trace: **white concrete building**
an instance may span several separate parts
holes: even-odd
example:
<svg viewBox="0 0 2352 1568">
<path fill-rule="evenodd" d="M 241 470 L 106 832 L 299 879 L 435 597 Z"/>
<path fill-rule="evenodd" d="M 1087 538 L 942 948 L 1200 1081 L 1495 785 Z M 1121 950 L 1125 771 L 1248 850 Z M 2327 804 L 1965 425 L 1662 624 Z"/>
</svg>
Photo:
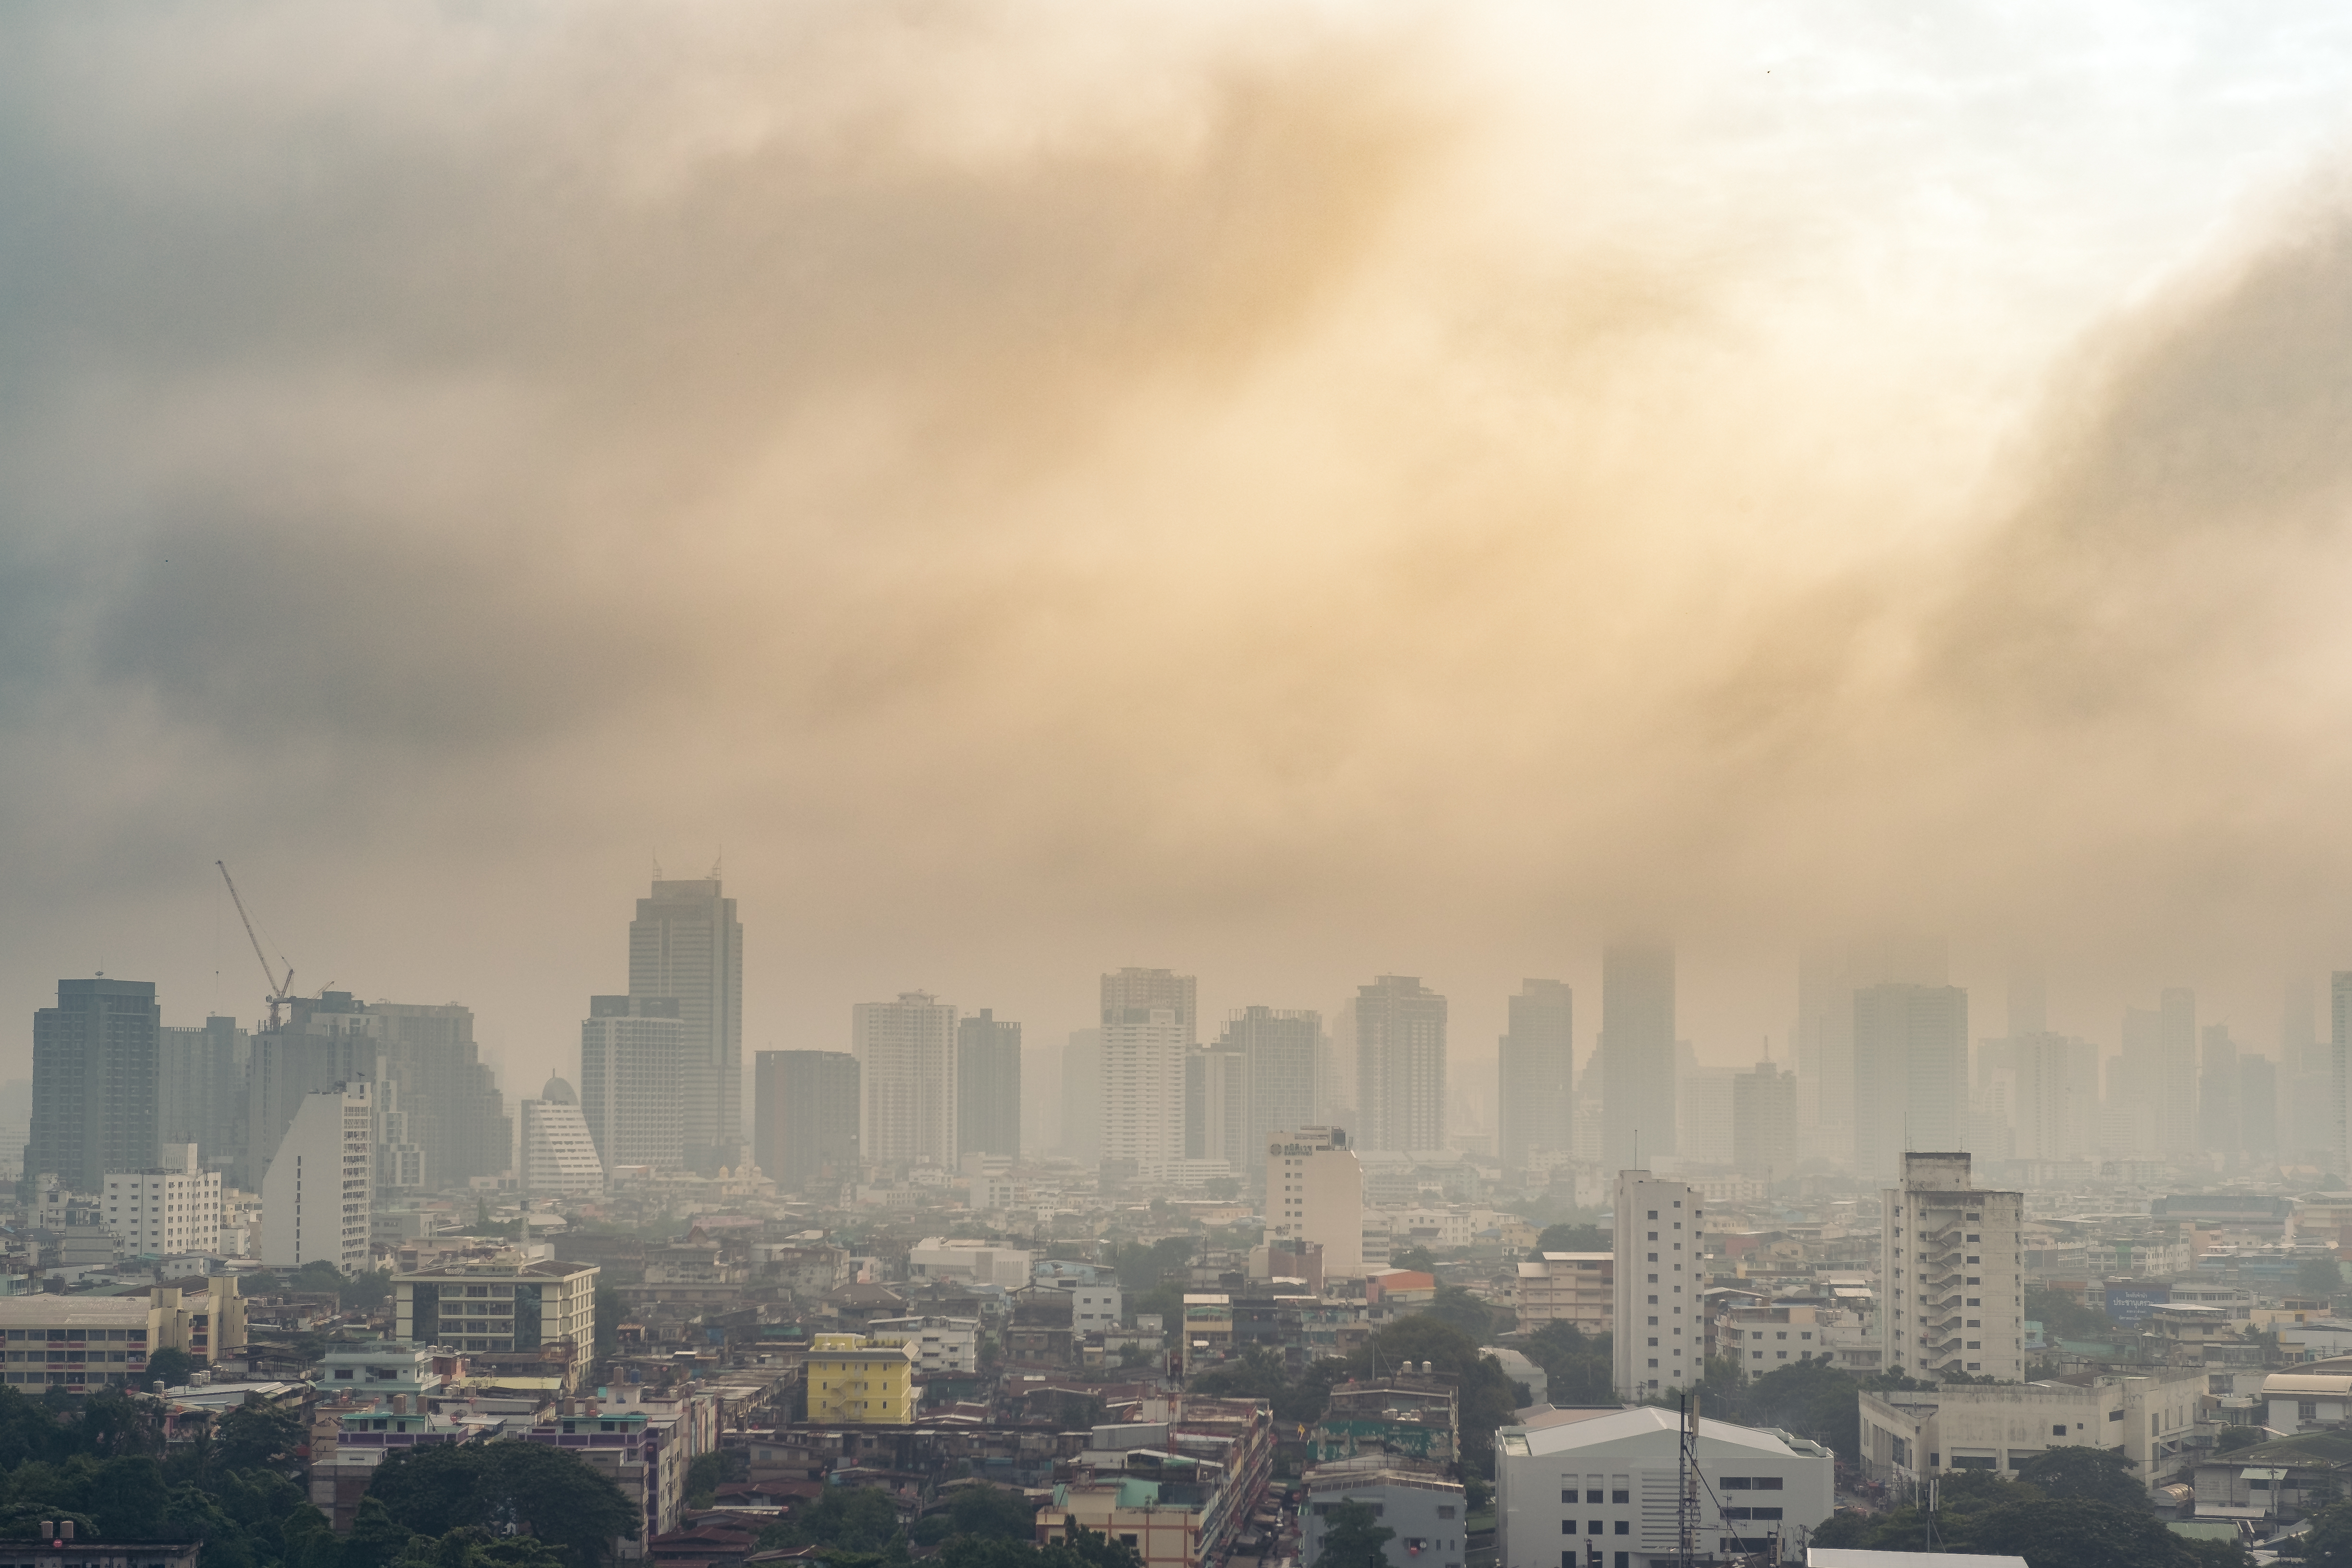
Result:
<svg viewBox="0 0 2352 1568">
<path fill-rule="evenodd" d="M 1082 1336 L 1089 1332 L 1111 1331 L 1120 1326 L 1123 1310 L 1123 1294 L 1120 1287 L 1115 1282 L 1074 1285 L 1070 1290 L 1072 1301 L 1072 1328 L 1074 1334 Z"/>
<path fill-rule="evenodd" d="M 1265 1237 L 1268 1244 L 1313 1243 L 1321 1247 L 1325 1279 L 1362 1278 L 1366 1267 L 1365 1238 L 1368 1226 L 1361 1167 L 1342 1128 L 1311 1127 L 1276 1133 L 1266 1147 Z"/>
<path fill-rule="evenodd" d="M 886 1166 L 926 1164 L 950 1171 L 956 1168 L 956 1007 L 923 991 L 902 993 L 895 1002 L 857 1004 L 853 1006 L 853 1053 L 859 1059 L 862 1115 L 860 1158 L 865 1163 Z M 1181 1058 L 1178 1102 L 1181 1137 Z"/>
<path fill-rule="evenodd" d="M 1970 1156 L 1964 1152 L 1903 1153 L 1903 1184 L 1882 1191 L 1881 1331 L 1884 1363 L 1923 1377 L 1960 1373 L 2017 1382 L 2024 1377 L 2022 1194 L 1979 1189 L 1970 1181 Z"/>
<path fill-rule="evenodd" d="M 1704 1375 L 1704 1318 L 1699 1294 L 1704 1279 L 1700 1265 L 1704 1200 L 1696 1188 L 1680 1181 L 1658 1179 L 1646 1170 L 1624 1170 L 1618 1176 L 1614 1229 L 1614 1384 L 1622 1396 L 1635 1399 L 1694 1384 Z"/>
<path fill-rule="evenodd" d="M 660 1173 L 684 1169 L 686 1141 L 686 1074 L 689 1037 L 680 1001 L 674 996 L 591 996 L 590 1016 L 582 1025 L 580 1091 L 582 1114 L 605 1169 L 642 1165 Z"/>
<path fill-rule="evenodd" d="M 978 1370 L 979 1319 L 929 1315 L 869 1321 L 865 1331 L 868 1344 L 902 1347 L 913 1355 L 916 1373 L 970 1373 Z"/>
<path fill-rule="evenodd" d="M 999 1247 L 983 1242 L 932 1237 L 918 1242 L 908 1251 L 908 1272 L 916 1279 L 959 1279 L 1014 1289 L 1029 1284 L 1034 1254 L 1025 1250 Z"/>
<path fill-rule="evenodd" d="M 1874 1479 L 1899 1484 L 1944 1471 L 1976 1468 L 2012 1474 L 2020 1464 L 2050 1447 L 2087 1447 L 2119 1450 L 2133 1463 L 2135 1478 L 2152 1487 L 2169 1478 L 2184 1463 L 2182 1443 L 2196 1423 L 2208 1380 L 2202 1367 L 2164 1368 L 2146 1376 L 2105 1375 L 2002 1386 L 1950 1386 L 1933 1391 L 1859 1394 L 1863 1468 Z"/>
<path fill-rule="evenodd" d="M 1675 1411 L 1642 1405 L 1613 1412 L 1555 1411 L 1497 1430 L 1495 1451 L 1497 1568 L 1552 1568 L 1580 1563 L 1597 1547 L 1607 1568 L 1654 1568 L 1677 1560 L 1680 1418 Z M 1702 1503 L 1698 1544 L 1706 1554 L 1772 1551 L 1779 1562 L 1801 1562 L 1802 1540 L 1833 1511 L 1833 1460 L 1828 1449 L 1786 1434 L 1701 1419 L 1695 1442 Z"/>
<path fill-rule="evenodd" d="M 1301 1510 L 1306 1563 L 1319 1561 L 1331 1508 L 1350 1501 L 1372 1507 L 1381 1525 L 1394 1533 L 1381 1551 L 1390 1568 L 1462 1568 L 1465 1559 L 1466 1527 L 1464 1487 L 1445 1478 L 1441 1467 L 1383 1454 L 1375 1454 L 1312 1466 L 1301 1482 L 1307 1500 Z"/>
<path fill-rule="evenodd" d="M 569 1083 L 559 1077 L 549 1079 L 539 1098 L 519 1103 L 517 1174 L 521 1191 L 541 1193 L 591 1194 L 603 1190 L 604 1169 L 576 1096 Z"/>
<path fill-rule="evenodd" d="M 1171 1165 L 1185 1159 L 1186 1060 L 1189 1026 L 1174 1008 L 1126 1008 L 1118 1019 L 1105 1021 L 1101 1051 L 1101 1116 L 1103 1160 L 1131 1163 L 1136 1178 L 1150 1183 L 1165 1179 Z"/>
<path fill-rule="evenodd" d="M 373 1168 L 374 1082 L 362 1079 L 304 1096 L 264 1175 L 262 1196 L 262 1263 L 272 1268 L 296 1268 L 321 1258 L 351 1273 L 369 1266 Z"/>
<path fill-rule="evenodd" d="M 175 1258 L 215 1252 L 222 1229 L 222 1179 L 219 1170 L 201 1170 L 197 1145 L 165 1144 L 163 1164 L 131 1172 L 106 1173 L 100 1208 L 100 1223 L 120 1240 L 128 1257 Z"/>
</svg>

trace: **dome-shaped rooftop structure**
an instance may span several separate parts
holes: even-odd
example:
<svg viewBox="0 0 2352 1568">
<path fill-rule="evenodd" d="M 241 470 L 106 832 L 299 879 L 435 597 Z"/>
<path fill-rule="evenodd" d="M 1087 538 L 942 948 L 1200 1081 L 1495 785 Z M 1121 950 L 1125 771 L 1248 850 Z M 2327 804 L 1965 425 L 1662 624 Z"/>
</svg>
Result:
<svg viewBox="0 0 2352 1568">
<path fill-rule="evenodd" d="M 578 1102 L 576 1092 L 569 1082 L 559 1076 L 551 1078 L 542 1088 L 539 1097 L 541 1100 L 575 1106 Z"/>
</svg>

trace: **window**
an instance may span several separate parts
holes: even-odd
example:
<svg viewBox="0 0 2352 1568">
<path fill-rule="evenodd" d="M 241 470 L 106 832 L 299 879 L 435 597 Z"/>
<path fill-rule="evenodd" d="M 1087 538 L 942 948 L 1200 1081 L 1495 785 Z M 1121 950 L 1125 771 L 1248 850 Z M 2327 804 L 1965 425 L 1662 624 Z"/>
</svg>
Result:
<svg viewBox="0 0 2352 1568">
<path fill-rule="evenodd" d="M 2065 1424 L 2054 1424 L 2052 1428 L 2052 1436 L 2064 1436 L 2069 1430 Z"/>
<path fill-rule="evenodd" d="M 1565 1505 L 1573 1505 L 1579 1500 L 1578 1492 L 1575 1489 L 1563 1489 L 1560 1495 L 1560 1502 Z"/>
<path fill-rule="evenodd" d="M 1437 1517 L 1449 1520 L 1456 1517 L 1456 1510 L 1454 1505 L 1440 1505 L 1437 1510 Z"/>
<path fill-rule="evenodd" d="M 1620 1535 L 1630 1535 L 1630 1524 L 1628 1521 L 1620 1520 L 1614 1521 L 1613 1533 Z"/>
<path fill-rule="evenodd" d="M 1625 1504 L 1630 1502 L 1630 1489 L 1613 1489 L 1612 1494 L 1612 1502 L 1617 1504 Z"/>
<path fill-rule="evenodd" d="M 1601 1503 L 1602 1500 L 1602 1491 L 1598 1489 L 1592 1489 L 1586 1491 L 1584 1500 L 1587 1503 L 1595 1504 Z"/>
</svg>

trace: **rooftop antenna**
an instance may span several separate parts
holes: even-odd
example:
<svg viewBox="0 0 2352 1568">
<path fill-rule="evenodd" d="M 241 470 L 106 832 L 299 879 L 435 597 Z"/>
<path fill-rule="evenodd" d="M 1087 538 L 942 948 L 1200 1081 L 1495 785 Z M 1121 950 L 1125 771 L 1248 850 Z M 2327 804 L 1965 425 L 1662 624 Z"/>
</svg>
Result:
<svg viewBox="0 0 2352 1568">
<path fill-rule="evenodd" d="M 653 858 L 653 879 L 656 881 L 664 879 L 664 874 L 656 850 Z"/>
<path fill-rule="evenodd" d="M 709 877 L 710 880 L 717 881 L 721 879 L 721 869 L 723 862 L 723 844 L 714 858 Z"/>
</svg>

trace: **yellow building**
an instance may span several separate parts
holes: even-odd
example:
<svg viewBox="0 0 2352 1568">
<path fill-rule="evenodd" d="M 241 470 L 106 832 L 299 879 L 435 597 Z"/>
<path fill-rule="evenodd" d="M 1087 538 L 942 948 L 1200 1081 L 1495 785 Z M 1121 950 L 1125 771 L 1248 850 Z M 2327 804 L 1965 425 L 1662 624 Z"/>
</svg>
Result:
<svg viewBox="0 0 2352 1568">
<path fill-rule="evenodd" d="M 903 1344 L 881 1345 L 855 1333 L 821 1333 L 815 1336 L 804 1371 L 810 1424 L 910 1425 L 914 1420 L 918 1397 L 913 1382 L 916 1352 Z"/>
</svg>

